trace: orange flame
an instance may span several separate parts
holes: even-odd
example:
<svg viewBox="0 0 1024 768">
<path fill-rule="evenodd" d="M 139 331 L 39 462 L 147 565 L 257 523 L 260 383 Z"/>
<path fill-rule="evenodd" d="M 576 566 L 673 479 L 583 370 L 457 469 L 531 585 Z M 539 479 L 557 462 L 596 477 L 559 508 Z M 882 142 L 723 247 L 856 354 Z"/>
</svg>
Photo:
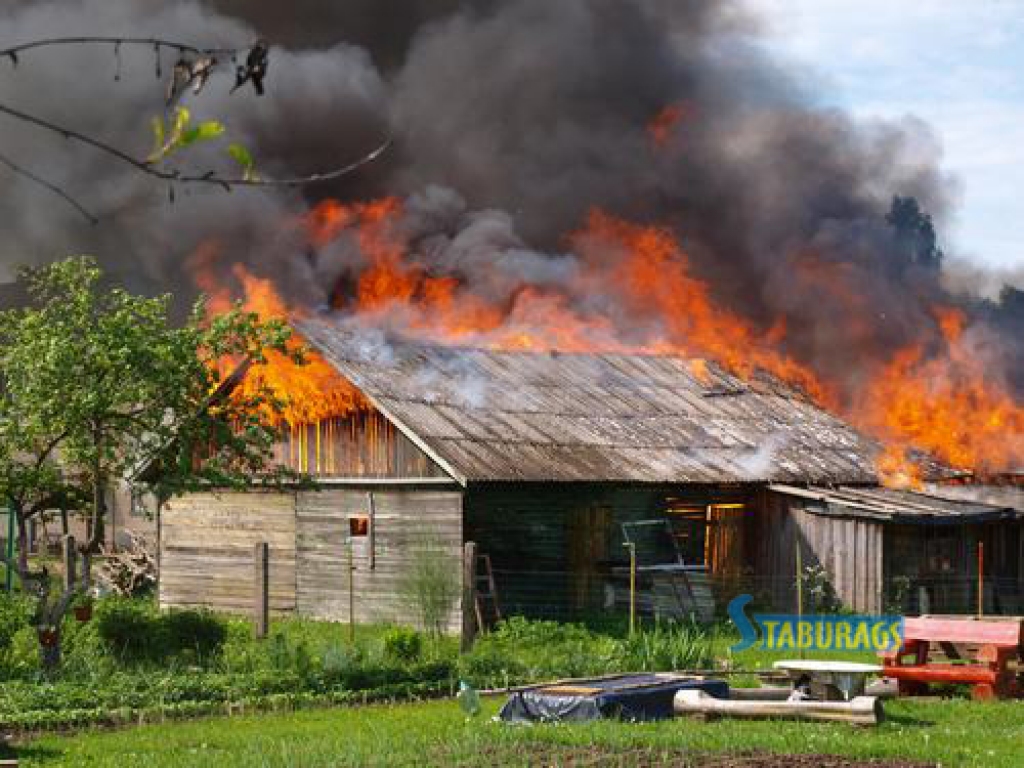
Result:
<svg viewBox="0 0 1024 768">
<path fill-rule="evenodd" d="M 284 404 L 281 413 L 273 412 L 268 408 L 265 414 L 271 421 L 283 420 L 289 425 L 313 424 L 357 410 L 366 410 L 369 406 L 363 395 L 318 354 L 305 348 L 301 339 L 294 337 L 287 343 L 291 352 L 302 350 L 305 364 L 300 365 L 287 355 L 274 351 L 267 352 L 266 361 L 252 367 L 236 391 L 242 398 L 267 389 Z M 243 309 L 257 314 L 264 320 L 289 319 L 299 315 L 288 308 L 275 289 L 271 281 L 253 276 L 241 265 L 235 264 L 232 271 L 244 294 Z M 211 312 L 222 312 L 231 308 L 230 290 L 215 282 L 211 268 L 218 252 L 216 243 L 206 243 L 194 254 L 190 265 L 197 283 L 208 294 Z M 222 361 L 225 376 L 239 361 Z"/>
<path fill-rule="evenodd" d="M 857 424 L 893 443 L 886 458 L 888 472 L 906 473 L 906 468 L 899 469 L 899 458 L 908 465 L 907 452 L 911 446 L 926 451 L 955 467 L 974 470 L 981 474 L 1019 470 L 1024 461 L 1024 410 L 986 369 L 984 358 L 964 335 L 965 317 L 959 310 L 937 310 L 937 320 L 946 347 L 940 355 L 928 356 L 920 345 L 901 350 L 874 378 L 851 415 Z"/>
<path fill-rule="evenodd" d="M 668 229 L 634 224 L 595 210 L 569 239 L 578 269 L 558 285 L 521 284 L 500 300 L 488 300 L 458 272 L 435 272 L 411 256 L 399 224 L 403 205 L 394 198 L 361 203 L 323 202 L 299 223 L 312 246 L 325 246 L 341 236 L 354 238 L 366 263 L 354 278 L 347 295 L 333 297 L 336 309 L 372 325 L 397 326 L 403 334 L 441 343 L 462 343 L 491 348 L 665 354 L 691 357 L 690 369 L 697 381 L 710 381 L 709 359 L 746 379 L 763 370 L 801 389 L 821 405 L 843 412 L 850 421 L 888 444 L 878 460 L 879 477 L 893 485 L 916 486 L 922 481 L 921 470 L 910 458 L 910 447 L 927 451 L 951 465 L 992 472 L 1018 469 L 1024 458 L 1024 411 L 997 381 L 986 376 L 982 359 L 965 337 L 963 315 L 950 311 L 938 312 L 937 321 L 945 343 L 943 355 L 927 354 L 924 345 L 904 349 L 882 366 L 857 401 L 841 408 L 837 387 L 818 378 L 813 370 L 783 352 L 786 330 L 784 321 L 764 330 L 716 304 L 710 286 L 693 274 L 688 258 Z M 257 374 L 287 397 L 289 423 L 314 422 L 367 406 L 359 394 L 316 355 L 308 368 L 297 368 L 282 356 L 274 356 Z M 797 280 L 818 286 L 855 318 L 867 309 L 844 268 L 807 255 L 793 263 Z M 246 306 L 268 317 L 294 316 L 269 283 L 236 267 L 234 276 L 247 296 Z M 211 243 L 192 258 L 199 285 L 223 305 L 226 289 L 211 277 L 216 245 Z M 673 107 L 651 125 L 652 137 L 667 136 L 684 112 Z M 870 325 L 850 329 L 858 348 L 872 344 Z"/>
<path fill-rule="evenodd" d="M 346 231 L 353 232 L 370 264 L 359 276 L 353 297 L 338 299 L 336 309 L 383 321 L 401 318 L 403 332 L 445 343 L 469 343 L 493 348 L 669 354 L 712 358 L 741 376 L 752 376 L 759 368 L 789 381 L 820 400 L 831 401 L 832 393 L 804 366 L 778 351 L 777 344 L 784 332 L 782 324 L 763 335 L 742 318 L 716 307 L 707 284 L 691 275 L 688 259 L 666 228 L 635 225 L 595 210 L 588 218 L 584 227 L 569 238 L 583 267 L 567 287 L 521 286 L 507 305 L 490 304 L 454 275 L 433 275 L 407 257 L 405 246 L 391 224 L 402 209 L 397 201 L 388 199 L 372 203 L 344 206 L 332 200 L 317 207 L 307 220 L 311 241 L 322 243 Z M 579 295 L 612 297 L 623 318 L 580 309 Z M 636 323 L 635 334 L 619 330 L 624 320 Z"/>
<path fill-rule="evenodd" d="M 682 103 L 675 103 L 664 106 L 647 125 L 647 131 L 650 138 L 657 147 L 662 148 L 668 145 L 680 123 L 688 116 L 692 108 Z"/>
</svg>

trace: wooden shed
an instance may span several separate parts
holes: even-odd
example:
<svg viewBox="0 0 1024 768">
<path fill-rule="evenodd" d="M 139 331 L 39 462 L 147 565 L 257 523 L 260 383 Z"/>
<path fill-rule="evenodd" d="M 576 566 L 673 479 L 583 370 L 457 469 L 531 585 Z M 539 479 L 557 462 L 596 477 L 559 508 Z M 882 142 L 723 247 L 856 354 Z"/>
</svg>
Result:
<svg viewBox="0 0 1024 768">
<path fill-rule="evenodd" d="M 278 460 L 313 477 L 315 489 L 198 494 L 173 501 L 160 513 L 161 605 L 199 604 L 244 611 L 252 604 L 253 546 L 269 542 L 272 608 L 332 619 L 348 619 L 351 591 L 355 618 L 364 621 L 410 620 L 401 595 L 403 579 L 426 548 L 449 563 L 452 577 L 462 578 L 462 546 L 472 540 L 487 555 L 504 612 L 565 618 L 621 609 L 630 540 L 643 570 L 643 611 L 673 612 L 682 578 L 694 608 L 693 585 L 720 610 L 731 594 L 749 590 L 781 610 L 793 605 L 794 542 L 807 538 L 813 500 L 788 489 L 876 485 L 874 461 L 880 447 L 800 393 L 766 375 L 743 380 L 712 364 L 665 356 L 534 353 L 426 345 L 349 333 L 326 318 L 299 323 L 301 333 L 365 399 L 366 406 L 339 418 L 286 430 L 278 449 Z M 874 609 L 881 605 L 885 562 L 876 525 L 855 516 L 816 515 L 833 543 L 828 562 L 850 607 Z M 449 619 L 454 627 L 461 621 L 457 600 Z"/>
</svg>

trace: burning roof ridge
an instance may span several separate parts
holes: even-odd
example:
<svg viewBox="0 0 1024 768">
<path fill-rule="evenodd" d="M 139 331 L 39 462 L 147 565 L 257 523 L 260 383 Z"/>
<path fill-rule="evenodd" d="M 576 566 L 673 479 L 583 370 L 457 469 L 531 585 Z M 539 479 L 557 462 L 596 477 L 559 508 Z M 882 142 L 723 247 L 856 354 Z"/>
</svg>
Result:
<svg viewBox="0 0 1024 768">
<path fill-rule="evenodd" d="M 347 328 L 342 325 L 343 318 L 322 313 L 316 316 L 295 314 L 289 321 L 307 339 L 320 327 L 334 334 L 342 335 L 355 344 L 367 340 L 363 333 L 380 334 L 380 342 L 387 348 L 446 354 L 475 354 L 555 360 L 562 358 L 581 360 L 599 359 L 610 363 L 640 359 L 684 362 L 688 370 L 687 375 L 703 388 L 707 397 L 725 397 L 754 392 L 775 394 L 784 397 L 813 403 L 813 399 L 797 386 L 760 367 L 755 368 L 749 377 L 741 376 L 714 359 L 669 352 L 584 351 L 548 349 L 499 348 L 461 343 L 445 343 L 435 340 L 406 336 L 384 328 Z M 343 361 L 362 364 L 382 362 L 371 357 L 357 354 L 339 354 L 336 348 L 333 357 Z M 695 372 L 698 363 L 706 372 L 702 375 Z M 534 386 L 558 386 L 539 382 L 530 382 Z M 667 386 L 648 381 L 646 386 Z"/>
</svg>

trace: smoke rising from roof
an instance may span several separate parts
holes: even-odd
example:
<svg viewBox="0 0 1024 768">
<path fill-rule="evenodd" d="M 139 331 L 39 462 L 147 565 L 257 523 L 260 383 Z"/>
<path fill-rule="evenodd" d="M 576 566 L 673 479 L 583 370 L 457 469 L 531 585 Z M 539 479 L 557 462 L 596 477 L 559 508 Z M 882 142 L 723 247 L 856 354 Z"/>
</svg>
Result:
<svg viewBox="0 0 1024 768">
<path fill-rule="evenodd" d="M 507 0 L 361 0 L 343 3 L 218 0 L 206 3 L 109 0 L 20 1 L 0 12 L 0 45 L 53 35 L 153 34 L 201 45 L 245 46 L 261 34 L 274 44 L 264 97 L 230 94 L 231 73 L 217 73 L 203 92 L 186 100 L 198 119 L 220 119 L 268 175 L 296 175 L 346 164 L 390 134 L 396 143 L 380 162 L 336 183 L 300 191 L 192 189 L 169 203 L 167 188 L 101 155 L 0 117 L 0 148 L 80 197 L 102 222 L 93 228 L 48 193 L 18 178 L 5 176 L 6 195 L 0 196 L 0 270 L 86 250 L 136 290 L 195 292 L 186 266 L 200 244 L 214 244 L 226 282 L 233 262 L 274 279 L 290 297 L 314 307 L 327 304 L 364 265 L 357 241 L 343 237 L 312 252 L 292 224 L 323 196 L 360 200 L 390 193 L 407 199 L 401 225 L 415 257 L 430 271 L 455 274 L 492 300 L 509 296 L 520 284 L 553 284 L 570 279 L 577 266 L 565 239 L 595 206 L 636 222 L 669 225 L 677 232 L 698 276 L 709 281 L 718 299 L 765 328 L 783 317 L 788 350 L 832 376 L 851 379 L 851 350 L 880 355 L 937 331 L 932 305 L 959 302 L 944 288 L 938 271 L 907 260 L 884 218 L 894 195 L 914 196 L 942 228 L 955 186 L 942 172 L 940 143 L 917 121 L 865 124 L 819 106 L 800 72 L 782 67 L 760 46 L 757 22 L 732 0 Z M 141 157 L 150 149 L 149 119 L 163 110 L 164 85 L 155 78 L 152 50 L 123 49 L 118 82 L 110 47 L 46 49 L 25 55 L 16 70 L 0 62 L 2 101 L 98 136 Z M 675 111 L 655 142 L 648 124 L 668 107 Z M 196 164 L 226 162 L 206 147 L 191 157 Z"/>
</svg>

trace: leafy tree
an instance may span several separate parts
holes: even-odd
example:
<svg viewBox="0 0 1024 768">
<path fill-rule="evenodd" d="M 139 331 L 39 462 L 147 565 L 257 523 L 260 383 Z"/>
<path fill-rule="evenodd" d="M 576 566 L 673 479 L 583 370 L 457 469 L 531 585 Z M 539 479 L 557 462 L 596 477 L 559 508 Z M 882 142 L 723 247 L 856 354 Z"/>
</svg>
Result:
<svg viewBox="0 0 1024 768">
<path fill-rule="evenodd" d="M 15 566 L 24 585 L 36 585 L 41 599 L 37 622 L 47 637 L 43 657 L 49 668 L 59 661 L 59 622 L 81 584 L 51 597 L 47 573 L 31 574 L 25 554 L 27 522 L 50 508 L 81 510 L 88 518 L 90 535 L 80 548 L 83 554 L 95 552 L 103 541 L 107 491 L 113 484 L 146 470 L 155 490 L 163 499 L 207 485 L 241 486 L 259 472 L 270 481 L 288 479 L 284 471 L 270 468 L 275 431 L 270 422 L 285 404 L 257 384 L 242 391 L 233 386 L 249 364 L 260 364 L 270 349 L 302 362 L 302 351 L 289 351 L 290 330 L 282 321 L 265 321 L 240 309 L 210 318 L 200 300 L 185 325 L 175 326 L 169 316 L 170 296 L 150 298 L 103 286 L 100 271 L 91 258 L 77 257 L 23 274 L 33 306 L 0 312 L 0 492 L 16 515 L 21 553 Z M 225 362 L 234 367 L 234 373 L 224 379 Z"/>
<path fill-rule="evenodd" d="M 943 255 L 937 244 L 937 237 L 931 216 L 922 210 L 918 201 L 913 197 L 894 196 L 886 221 L 893 227 L 899 254 L 902 260 L 901 268 L 914 264 L 936 272 L 940 269 Z"/>
</svg>

